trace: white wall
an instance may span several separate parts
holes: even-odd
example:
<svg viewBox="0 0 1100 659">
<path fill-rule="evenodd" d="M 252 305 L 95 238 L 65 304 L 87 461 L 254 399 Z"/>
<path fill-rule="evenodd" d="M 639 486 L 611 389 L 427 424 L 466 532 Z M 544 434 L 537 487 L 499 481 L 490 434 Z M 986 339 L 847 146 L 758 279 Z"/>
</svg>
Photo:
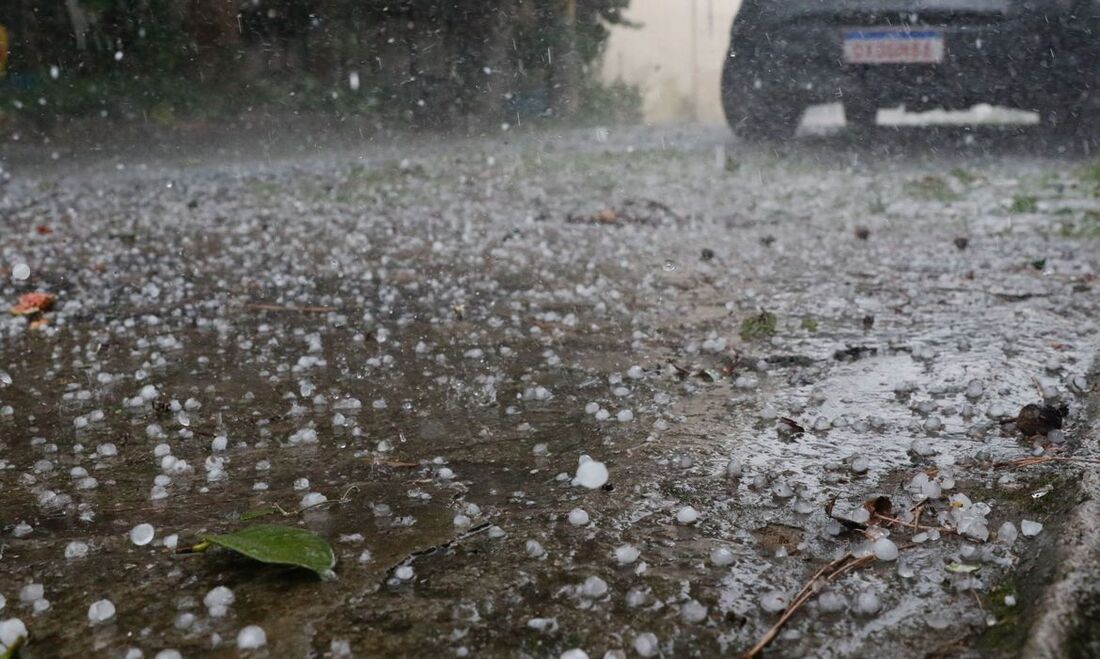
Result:
<svg viewBox="0 0 1100 659">
<path fill-rule="evenodd" d="M 707 123 L 723 123 L 719 94 L 720 72 L 729 44 L 729 31 L 740 0 L 633 0 L 625 17 L 641 26 L 635 29 L 618 26 L 613 28 L 602 64 L 602 74 L 608 82 L 620 79 L 640 86 L 645 95 L 645 119 L 653 123 L 672 123 L 695 120 Z"/>
</svg>

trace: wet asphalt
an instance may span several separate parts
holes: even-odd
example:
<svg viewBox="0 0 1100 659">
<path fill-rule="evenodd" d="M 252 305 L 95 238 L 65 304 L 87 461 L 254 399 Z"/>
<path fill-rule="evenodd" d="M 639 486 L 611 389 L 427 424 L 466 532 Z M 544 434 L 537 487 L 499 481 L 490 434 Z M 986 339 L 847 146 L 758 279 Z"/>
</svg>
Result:
<svg viewBox="0 0 1100 659">
<path fill-rule="evenodd" d="M 1090 403 L 1097 346 L 1100 173 L 1086 144 L 1017 128 L 896 130 L 810 135 L 784 144 L 745 144 L 718 127 L 630 128 L 518 132 L 471 138 L 236 138 L 190 146 L 186 141 L 92 149 L 20 146 L 7 151 L 0 209 L 0 298 L 7 307 L 31 291 L 57 296 L 45 314 L 0 318 L 0 618 L 20 618 L 31 632 L 24 656 L 148 656 L 173 648 L 185 656 L 559 656 L 575 648 L 594 656 L 735 656 L 757 644 L 815 572 L 850 553 L 856 567 L 824 579 L 764 652 L 775 657 L 1018 655 L 1060 574 L 1063 533 L 1070 533 L 1097 458 Z M 303 526 L 330 541 L 338 559 L 334 578 L 249 562 L 224 551 L 182 556 L 172 549 L 261 522 Z M 572 482 L 584 455 L 606 465 L 610 479 L 593 490 Z M 1028 403 L 1057 409 L 1057 422 L 1034 428 L 1015 420 Z M 265 647 L 241 651 L 237 633 L 249 624 L 266 630 Z M 219 585 L 235 594 L 224 613 L 203 601 Z M 88 607 L 107 598 L 116 615 L 92 625 Z M 138 547 L 130 533 L 140 523 L 155 527 L 154 541 Z"/>
</svg>

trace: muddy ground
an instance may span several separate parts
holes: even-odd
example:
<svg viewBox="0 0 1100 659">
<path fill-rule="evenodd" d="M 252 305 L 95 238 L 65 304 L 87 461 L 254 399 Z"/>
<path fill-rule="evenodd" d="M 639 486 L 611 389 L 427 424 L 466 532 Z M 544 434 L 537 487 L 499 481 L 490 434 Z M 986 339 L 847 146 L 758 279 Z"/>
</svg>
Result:
<svg viewBox="0 0 1100 659">
<path fill-rule="evenodd" d="M 31 633 L 24 656 L 249 656 L 557 656 L 577 648 L 592 656 L 716 656 L 743 653 L 761 639 L 813 573 L 849 553 L 859 564 L 819 586 L 764 652 L 769 656 L 1010 656 L 1021 652 L 1059 574 L 1071 512 L 1091 495 L 1082 484 L 1097 464 L 1088 402 L 1097 347 L 1100 169 L 1077 145 L 1050 145 L 1010 128 L 816 136 L 779 146 L 736 143 L 721 128 L 634 128 L 373 143 L 351 140 L 303 149 L 197 148 L 192 158 L 141 147 L 91 153 L 20 146 L 4 164 L 12 175 L 0 200 L 0 298 L 7 307 L 32 290 L 56 294 L 56 307 L 43 316 L 0 319 L 0 619 L 20 618 Z M 172 549 L 258 523 L 300 524 L 332 542 L 338 559 L 334 578 L 254 563 L 222 550 L 187 556 Z M 1064 428 L 1021 433 L 1013 417 L 1028 403 L 1067 407 Z M 585 455 L 607 465 L 609 481 L 594 490 L 571 483 Z M 238 632 L 249 624 L 264 628 L 266 646 L 238 649 Z M 1098 637 L 1087 626 L 1075 628 L 1074 651 L 1086 656 Z M 234 593 L 224 613 L 204 602 L 218 585 Z M 106 598 L 116 614 L 91 624 L 89 606 Z M 155 527 L 151 544 L 131 542 L 139 523 Z M 877 518 L 863 504 L 881 495 L 890 499 Z"/>
</svg>

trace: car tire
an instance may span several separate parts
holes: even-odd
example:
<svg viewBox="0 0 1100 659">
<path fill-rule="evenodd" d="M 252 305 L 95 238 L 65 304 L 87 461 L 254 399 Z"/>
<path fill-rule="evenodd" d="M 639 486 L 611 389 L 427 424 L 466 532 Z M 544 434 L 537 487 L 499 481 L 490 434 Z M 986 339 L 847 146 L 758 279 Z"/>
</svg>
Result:
<svg viewBox="0 0 1100 659">
<path fill-rule="evenodd" d="M 794 102 L 785 94 L 779 93 L 766 84 L 758 84 L 762 75 L 755 70 L 751 59 L 742 57 L 735 63 L 732 51 L 727 59 L 723 70 L 721 92 L 724 112 L 728 123 L 736 135 L 750 141 L 782 140 L 793 136 L 799 124 L 804 107 Z"/>
</svg>

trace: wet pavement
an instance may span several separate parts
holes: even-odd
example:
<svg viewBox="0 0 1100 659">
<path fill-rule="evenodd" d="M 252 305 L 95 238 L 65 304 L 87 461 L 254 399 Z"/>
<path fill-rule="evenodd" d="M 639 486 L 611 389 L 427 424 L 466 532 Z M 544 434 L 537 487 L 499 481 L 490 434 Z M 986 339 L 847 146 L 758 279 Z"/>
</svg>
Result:
<svg viewBox="0 0 1100 659">
<path fill-rule="evenodd" d="M 810 137 L 782 146 L 736 144 L 722 128 L 634 128 L 372 145 L 353 141 L 250 157 L 248 149 L 187 159 L 136 149 L 91 155 L 18 152 L 0 204 L 0 298 L 8 305 L 32 290 L 58 296 L 43 325 L 10 315 L 0 322 L 0 620 L 18 616 L 31 632 L 24 656 L 149 656 L 170 648 L 186 656 L 534 656 L 707 656 L 740 654 L 763 637 L 813 573 L 851 552 L 858 565 L 828 580 L 790 619 L 764 654 L 779 656 L 1003 656 L 1018 653 L 1058 571 L 1059 540 L 1097 456 L 1087 408 L 1097 347 L 1100 169 L 1074 145 L 1044 148 L 1012 129 Z M 176 554 L 204 534 L 229 532 L 261 521 L 304 526 L 332 542 L 338 558 L 334 579 L 252 563 L 228 553 Z M 1028 403 L 1067 406 L 1064 428 L 1021 434 L 1013 417 Z M 572 482 L 584 455 L 606 465 L 610 480 L 592 490 Z M 262 626 L 268 643 L 255 651 L 237 648 L 241 628 Z M 151 523 L 153 542 L 135 545 L 131 530 Z M 116 607 L 113 617 L 88 608 L 104 598 Z"/>
</svg>

